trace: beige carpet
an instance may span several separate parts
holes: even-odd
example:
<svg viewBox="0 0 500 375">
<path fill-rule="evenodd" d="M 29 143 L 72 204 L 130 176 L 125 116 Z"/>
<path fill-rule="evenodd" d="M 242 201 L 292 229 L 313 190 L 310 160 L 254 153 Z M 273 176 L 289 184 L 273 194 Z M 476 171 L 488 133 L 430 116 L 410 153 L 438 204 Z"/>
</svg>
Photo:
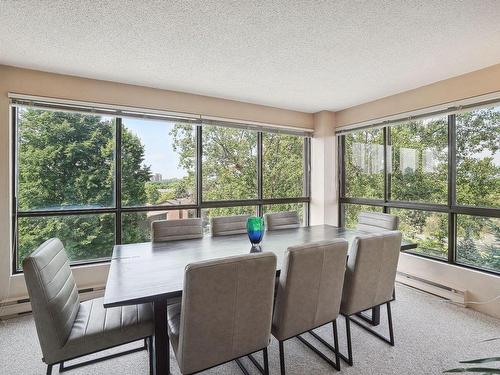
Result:
<svg viewBox="0 0 500 375">
<path fill-rule="evenodd" d="M 393 303 L 393 312 L 396 346 L 391 347 L 352 325 L 354 360 L 354 367 L 349 367 L 342 362 L 341 374 L 440 374 L 443 370 L 457 366 L 459 360 L 500 355 L 500 341 L 480 342 L 491 337 L 500 337 L 500 321 L 468 309 L 451 304 L 441 299 L 398 284 L 397 289 L 397 301 Z M 0 374 L 45 374 L 46 367 L 41 361 L 41 354 L 33 320 L 31 315 L 0 322 Z M 123 375 L 128 374 L 148 374 L 147 352 L 143 351 L 67 372 L 72 375 L 89 374 Z M 287 374 L 335 374 L 336 372 L 296 339 L 285 342 Z M 279 374 L 279 362 L 277 342 L 273 339 L 270 349 L 270 357 L 271 374 Z M 238 367 L 234 362 L 206 372 L 208 374 L 240 374 Z M 345 349 L 345 327 L 343 318 L 339 318 L 341 348 Z M 332 337 L 330 326 L 317 330 L 321 335 L 331 341 Z M 173 354 L 171 354 L 172 374 L 179 374 Z M 383 308 L 381 330 L 387 330 L 385 308 Z M 246 359 L 245 363 L 253 375 L 258 373 Z M 116 349 L 106 353 L 119 351 Z M 57 374 L 57 368 L 52 373 Z"/>
</svg>

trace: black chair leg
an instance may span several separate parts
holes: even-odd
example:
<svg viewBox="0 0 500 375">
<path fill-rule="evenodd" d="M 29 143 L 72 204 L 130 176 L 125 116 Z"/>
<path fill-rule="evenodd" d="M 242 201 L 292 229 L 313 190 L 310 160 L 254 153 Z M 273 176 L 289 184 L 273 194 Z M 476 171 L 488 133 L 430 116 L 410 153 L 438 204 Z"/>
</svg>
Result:
<svg viewBox="0 0 500 375">
<path fill-rule="evenodd" d="M 52 373 L 52 369 L 53 365 L 51 364 L 46 366 L 48 367 L 47 368 L 46 375 L 51 375 Z"/>
<path fill-rule="evenodd" d="M 345 318 L 346 326 L 346 334 L 347 338 L 348 354 L 347 360 L 346 362 L 350 365 L 348 366 L 353 366 L 352 344 L 351 336 L 350 321 L 349 317 L 346 316 Z"/>
<path fill-rule="evenodd" d="M 149 367 L 150 375 L 154 375 L 154 351 L 153 340 L 153 336 L 149 336 L 151 337 L 147 338 L 148 345 L 149 351 Z"/>
<path fill-rule="evenodd" d="M 335 356 L 336 370 L 340 371 L 340 359 L 339 350 L 338 333 L 337 329 L 336 320 L 332 321 L 333 332 L 334 340 Z"/>
<path fill-rule="evenodd" d="M 390 302 L 387 302 L 386 306 L 387 310 L 388 320 L 389 329 L 390 339 L 390 345 L 393 346 L 395 345 L 394 334 L 392 320 L 392 314 L 391 309 Z"/>
<path fill-rule="evenodd" d="M 268 350 L 266 347 L 264 350 L 263 348 L 263 353 L 264 371 L 264 375 L 269 375 L 269 371 L 268 354 Z"/>
<path fill-rule="evenodd" d="M 61 373 L 65 371 L 64 365 L 64 361 L 63 361 L 59 363 L 59 373 Z"/>
<path fill-rule="evenodd" d="M 281 341 L 279 341 L 279 347 L 280 365 L 280 369 L 281 375 L 285 375 L 286 373 L 285 369 L 284 350 L 283 342 Z"/>
</svg>

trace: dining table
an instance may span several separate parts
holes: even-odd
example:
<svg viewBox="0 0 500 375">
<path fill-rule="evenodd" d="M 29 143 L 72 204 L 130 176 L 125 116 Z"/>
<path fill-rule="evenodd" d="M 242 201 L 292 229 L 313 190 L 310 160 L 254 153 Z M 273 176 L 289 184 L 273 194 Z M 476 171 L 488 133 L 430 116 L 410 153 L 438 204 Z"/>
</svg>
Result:
<svg viewBox="0 0 500 375">
<path fill-rule="evenodd" d="M 342 228 L 329 225 L 313 225 L 298 228 L 267 231 L 259 247 L 252 246 L 246 234 L 240 234 L 224 236 L 214 236 L 206 235 L 201 238 L 163 242 L 150 242 L 116 245 L 114 247 L 104 297 L 104 308 L 144 303 L 152 303 L 154 314 L 154 369 L 156 375 L 169 374 L 170 362 L 166 312 L 169 302 L 182 295 L 185 267 L 190 263 L 246 254 L 257 251 L 272 252 L 277 255 L 277 276 L 279 276 L 287 247 L 340 238 L 347 240 L 351 244 L 356 236 L 369 233 L 359 230 Z M 373 308 L 371 318 L 360 316 L 374 325 L 378 325 L 380 317 L 380 308 Z M 401 245 L 401 250 L 409 250 L 418 246 L 404 240 Z"/>
</svg>

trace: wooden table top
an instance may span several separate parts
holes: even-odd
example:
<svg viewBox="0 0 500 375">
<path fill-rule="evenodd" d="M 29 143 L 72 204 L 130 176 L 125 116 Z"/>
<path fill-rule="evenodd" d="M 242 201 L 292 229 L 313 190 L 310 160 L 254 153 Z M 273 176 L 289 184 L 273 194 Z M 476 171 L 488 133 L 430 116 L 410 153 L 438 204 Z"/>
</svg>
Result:
<svg viewBox="0 0 500 375">
<path fill-rule="evenodd" d="M 115 245 L 106 286 L 104 300 L 104 307 L 109 307 L 149 302 L 161 297 L 167 298 L 180 296 L 183 288 L 184 270 L 187 264 L 195 262 L 230 256 L 248 254 L 251 249 L 251 245 L 246 234 L 216 237 L 206 236 L 200 239 L 183 240 L 158 243 L 151 242 L 122 245 Z M 261 245 L 262 251 L 273 251 L 277 257 L 277 271 L 280 271 L 285 251 L 290 246 L 298 245 L 337 238 L 344 238 L 351 244 L 355 236 L 368 233 L 362 231 L 347 229 L 326 225 L 318 225 L 294 229 L 280 230 L 266 232 Z M 418 247 L 417 245 L 403 241 L 401 249 L 405 250 Z"/>
</svg>

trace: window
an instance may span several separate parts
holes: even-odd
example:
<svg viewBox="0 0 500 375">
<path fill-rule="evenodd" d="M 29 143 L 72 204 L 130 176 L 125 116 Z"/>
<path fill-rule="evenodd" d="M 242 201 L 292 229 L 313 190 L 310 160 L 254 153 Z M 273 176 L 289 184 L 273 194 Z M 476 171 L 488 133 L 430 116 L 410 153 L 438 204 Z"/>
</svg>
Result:
<svg viewBox="0 0 500 375">
<path fill-rule="evenodd" d="M 89 115 L 71 112 L 53 111 L 23 108 L 17 111 L 17 210 L 22 213 L 18 219 L 15 234 L 17 238 L 17 254 L 15 258 L 15 269 L 20 269 L 24 257 L 49 238 L 57 237 L 64 241 L 70 258 L 74 262 L 84 261 L 89 258 L 98 259 L 109 257 L 114 243 L 114 216 L 108 213 L 98 214 L 90 214 L 93 209 L 105 209 L 114 205 L 115 118 Z M 75 215 L 69 213 L 76 210 L 89 212 Z M 51 212 L 46 216 L 36 216 L 41 212 Z"/>
<path fill-rule="evenodd" d="M 113 176 L 114 160 L 114 145 L 115 123 L 113 118 L 87 115 L 69 112 L 58 112 L 23 108 L 18 111 L 17 123 L 18 127 L 18 183 L 17 187 L 18 207 L 19 211 L 75 209 L 110 207 L 114 205 L 114 180 Z"/>
<path fill-rule="evenodd" d="M 345 136 L 345 195 L 346 197 L 375 198 L 382 199 L 384 196 L 384 140 L 382 129 L 373 129 L 351 133 Z"/>
<path fill-rule="evenodd" d="M 101 259 L 110 257 L 114 243 L 114 234 L 115 228 L 114 215 L 110 214 L 87 214 L 83 215 L 46 216 L 38 217 L 23 217 L 19 218 L 17 232 L 19 237 L 18 244 L 17 269 L 21 269 L 22 265 L 22 260 L 41 244 L 48 239 L 55 237 L 59 238 L 64 244 L 69 258 L 73 263 L 85 261 L 89 259 Z"/>
<path fill-rule="evenodd" d="M 391 179 L 391 199 L 401 201 L 415 201 L 447 204 L 447 186 L 448 160 L 447 145 L 448 125 L 447 116 L 416 121 L 409 121 L 390 128 L 392 158 Z"/>
<path fill-rule="evenodd" d="M 457 114 L 456 119 L 457 124 L 456 139 L 457 147 L 456 151 L 457 163 L 457 203 L 462 205 L 500 208 L 500 105 Z"/>
<path fill-rule="evenodd" d="M 15 219 L 13 227 L 14 248 L 13 271 L 20 273 L 23 259 L 47 239 L 57 236 L 64 243 L 72 265 L 107 260 L 111 256 L 114 245 L 150 241 L 151 221 L 202 217 L 205 232 L 209 231 L 209 217 L 246 214 L 258 216 L 270 210 L 297 210 L 306 226 L 309 201 L 307 189 L 308 183 L 309 139 L 302 135 L 275 133 L 268 133 L 259 129 L 251 130 L 220 122 L 200 124 L 198 120 L 170 118 L 157 116 L 125 117 L 75 112 L 74 107 L 67 110 L 40 108 L 13 105 L 13 118 L 16 142 L 14 146 L 14 203 Z"/>
<path fill-rule="evenodd" d="M 448 215 L 444 213 L 419 210 L 412 210 L 391 208 L 390 213 L 399 217 L 399 229 L 402 233 L 404 239 L 417 244 L 417 248 L 409 250 L 413 253 L 444 259 L 448 259 Z"/>
<path fill-rule="evenodd" d="M 196 127 L 189 123 L 166 121 L 156 121 L 127 118 L 123 120 L 122 141 L 122 206 L 182 205 L 196 204 L 196 173 L 195 169 L 196 143 Z"/>
<path fill-rule="evenodd" d="M 202 147 L 203 152 L 202 171 L 203 201 L 210 201 L 254 199 L 258 198 L 257 175 L 257 133 L 252 131 L 209 125 L 203 125 Z"/>
<path fill-rule="evenodd" d="M 457 222 L 457 262 L 492 270 L 500 271 L 500 218 L 495 218 L 464 215 L 458 215 Z"/>
<path fill-rule="evenodd" d="M 305 185 L 306 177 L 304 152 L 304 138 L 296 136 L 271 133 L 263 133 L 263 190 L 264 198 L 280 198 L 299 197 L 306 196 Z"/>
<path fill-rule="evenodd" d="M 341 186 L 345 186 L 340 197 L 342 219 L 346 227 L 356 227 L 358 212 L 372 210 L 389 212 L 400 217 L 400 229 L 405 239 L 418 245 L 416 249 L 406 250 L 413 254 L 431 257 L 438 260 L 500 274 L 500 243 L 499 239 L 500 201 L 500 106 L 492 104 L 443 115 L 434 115 L 417 119 L 412 119 L 379 128 L 358 130 L 340 136 L 340 142 L 344 171 L 341 175 Z M 384 159 L 381 148 L 385 148 L 388 157 Z"/>
</svg>

